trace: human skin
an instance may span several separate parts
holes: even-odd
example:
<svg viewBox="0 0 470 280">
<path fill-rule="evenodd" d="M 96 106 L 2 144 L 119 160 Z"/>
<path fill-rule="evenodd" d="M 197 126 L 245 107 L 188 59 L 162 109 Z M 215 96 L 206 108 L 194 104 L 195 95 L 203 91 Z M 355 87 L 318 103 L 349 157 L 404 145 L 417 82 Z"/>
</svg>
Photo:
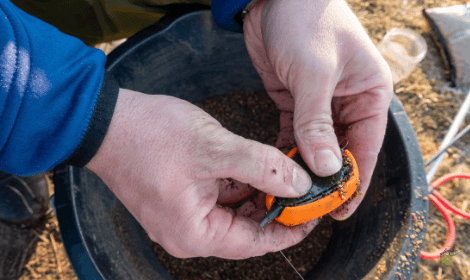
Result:
<svg viewBox="0 0 470 280">
<path fill-rule="evenodd" d="M 353 154 L 358 164 L 361 183 L 358 188 L 363 193 L 329 214 L 337 220 L 346 219 L 356 210 L 368 188 L 385 133 L 388 109 L 393 93 L 393 85 L 389 67 L 372 42 L 356 17 L 343 0 L 304 1 L 300 0 L 265 0 L 256 4 L 249 12 L 244 21 L 244 32 L 246 45 L 254 65 L 261 77 L 268 93 L 281 111 L 281 129 L 276 146 L 282 149 L 295 141 L 304 160 L 316 175 L 325 176 L 333 174 L 339 170 L 340 166 L 341 153 L 338 142 L 342 141 Z M 325 153 L 319 152 L 324 150 L 332 151 Z"/>
<path fill-rule="evenodd" d="M 196 106 L 184 100 L 165 95 L 149 95 L 121 88 L 113 117 L 106 136 L 98 152 L 86 166 L 100 177 L 145 229 L 151 239 L 164 247 L 166 251 L 176 257 L 216 256 L 229 259 L 238 259 L 261 255 L 291 246 L 301 241 L 313 228 L 316 222 L 290 228 L 277 224 L 271 224 L 265 230 L 261 229 L 256 221 L 216 204 L 222 179 L 229 177 L 249 184 L 264 192 L 274 193 L 279 196 L 296 197 L 307 192 L 311 184 L 310 178 L 300 166 L 274 147 L 250 140 L 234 134 L 222 127 L 218 121 Z"/>
<path fill-rule="evenodd" d="M 170 96 L 145 94 L 121 88 L 109 129 L 98 152 L 86 166 L 100 177 L 145 229 L 151 239 L 163 246 L 168 253 L 180 258 L 215 256 L 230 259 L 242 259 L 284 249 L 300 242 L 317 224 L 316 220 L 290 228 L 273 221 L 262 229 L 257 224 L 264 213 L 264 193 L 285 197 L 297 197 L 307 192 L 311 182 L 306 172 L 278 149 L 236 135 L 228 131 L 209 115 L 190 103 Z M 363 192 L 367 189 L 385 131 L 387 109 L 392 95 L 392 83 L 389 69 L 352 13 L 343 1 L 286 1 L 270 0 L 261 2 L 254 6 L 245 20 L 244 28 L 246 45 L 253 62 L 268 92 L 281 110 L 281 133 L 278 140 L 279 148 L 295 140 L 308 166 L 319 176 L 334 174 L 340 167 L 325 155 L 310 157 L 320 150 L 329 149 L 339 159 L 340 153 L 334 127 L 346 127 L 344 134 L 359 165 Z M 224 186 L 223 179 L 229 177 L 262 191 L 255 199 L 236 210 L 220 206 Z M 332 215 L 336 218 L 344 218 L 342 211 L 353 211 L 357 199 L 346 208 Z"/>
</svg>

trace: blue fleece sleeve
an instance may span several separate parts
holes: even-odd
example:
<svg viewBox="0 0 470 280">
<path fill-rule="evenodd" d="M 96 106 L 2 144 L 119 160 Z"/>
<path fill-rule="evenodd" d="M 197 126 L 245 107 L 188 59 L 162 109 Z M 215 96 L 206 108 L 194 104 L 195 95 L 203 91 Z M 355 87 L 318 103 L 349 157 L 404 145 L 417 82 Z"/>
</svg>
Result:
<svg viewBox="0 0 470 280">
<path fill-rule="evenodd" d="M 0 0 L 0 170 L 23 176 L 27 176 L 47 171 L 69 158 L 82 141 L 86 132 L 104 80 L 104 67 L 106 60 L 105 54 L 100 50 L 86 46 L 82 41 L 62 33 L 54 27 L 24 12 L 8 1 Z"/>
<path fill-rule="evenodd" d="M 212 0 L 212 5 L 211 9 L 213 17 L 218 26 L 224 29 L 233 31 L 238 32 L 243 32 L 243 27 L 240 19 L 236 19 L 239 14 L 251 0 Z"/>
</svg>

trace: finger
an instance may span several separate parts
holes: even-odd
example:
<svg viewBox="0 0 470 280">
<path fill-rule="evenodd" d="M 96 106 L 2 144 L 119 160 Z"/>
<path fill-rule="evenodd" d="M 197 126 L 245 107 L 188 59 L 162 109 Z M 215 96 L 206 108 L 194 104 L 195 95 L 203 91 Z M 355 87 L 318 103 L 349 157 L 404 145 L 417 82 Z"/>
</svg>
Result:
<svg viewBox="0 0 470 280">
<path fill-rule="evenodd" d="M 229 207 L 224 207 L 222 206 L 221 208 L 231 215 L 232 219 L 233 218 L 237 215 L 235 210 Z"/>
<path fill-rule="evenodd" d="M 206 143 L 206 153 L 198 155 L 199 164 L 196 166 L 203 166 L 196 170 L 196 177 L 205 178 L 231 178 L 250 185 L 264 192 L 275 196 L 288 197 L 298 197 L 308 192 L 311 186 L 311 180 L 307 173 L 298 164 L 274 147 L 243 138 L 228 131 L 220 129 L 209 139 L 210 143 Z"/>
<path fill-rule="evenodd" d="M 333 71 L 322 71 L 332 69 L 332 65 L 324 63 L 317 63 L 317 60 L 311 60 L 315 55 L 310 52 L 295 52 L 294 57 L 304 55 L 296 61 L 310 62 L 310 65 L 299 65 L 295 63 L 289 66 L 289 72 L 285 68 L 286 76 L 274 71 L 285 67 L 286 63 L 282 58 L 289 57 L 289 52 L 282 55 L 276 52 L 277 48 L 270 47 L 269 60 L 266 51 L 266 47 L 259 42 L 260 36 L 254 36 L 251 29 L 252 25 L 248 23 L 245 35 L 248 50 L 254 65 L 261 77 L 270 97 L 275 101 L 278 108 L 284 111 L 293 111 L 294 107 L 296 116 L 294 130 L 301 154 L 311 170 L 319 176 L 331 175 L 339 170 L 341 166 L 341 155 L 331 124 L 331 113 L 327 111 L 324 115 L 321 109 L 329 111 L 332 92 L 331 84 L 335 83 L 333 74 L 325 76 L 317 73 L 329 73 Z M 318 53 L 331 53 L 331 49 L 337 48 L 333 45 L 329 45 L 318 51 Z M 280 136 L 276 146 L 285 145 L 281 141 L 289 139 Z M 324 96 L 328 95 L 325 101 L 318 103 Z M 252 15 L 263 11 L 255 9 Z M 315 44 L 315 49 L 325 44 Z M 313 46 L 309 45 L 304 48 L 311 50 Z M 273 40 L 264 38 L 268 42 Z M 303 49 L 299 45 L 296 49 Z M 301 104 L 306 100 L 308 104 Z M 283 39 L 276 38 L 278 42 Z M 309 95 L 308 99 L 302 98 Z M 297 30 L 293 32 L 303 33 Z M 301 112 L 298 111 L 301 106 Z"/>
<path fill-rule="evenodd" d="M 329 176 L 339 171 L 341 167 L 341 154 L 336 136 L 334 131 L 331 108 L 332 93 L 333 89 L 329 84 L 334 82 L 331 77 L 326 76 L 321 79 L 310 79 L 317 82 L 317 84 L 312 84 L 308 81 L 304 83 L 306 88 L 301 87 L 297 88 L 295 95 L 294 129 L 294 134 L 297 145 L 304 160 L 311 170 L 318 176 Z"/>
<path fill-rule="evenodd" d="M 357 144 L 356 138 L 350 145 L 350 149 L 355 158 L 358 165 L 360 177 L 360 183 L 357 188 L 357 196 L 354 196 L 354 199 L 351 199 L 340 207 L 330 213 L 331 217 L 337 220 L 342 220 L 346 219 L 352 215 L 362 201 L 364 197 L 366 192 L 369 187 L 373 171 L 376 164 L 378 153 L 380 151 L 375 151 L 369 147 L 361 147 L 361 144 Z M 361 139 L 365 141 L 365 139 Z"/>
<path fill-rule="evenodd" d="M 266 214 L 266 209 L 259 209 L 249 215 L 248 217 L 253 220 L 257 223 L 259 224 Z"/>
<path fill-rule="evenodd" d="M 287 227 L 275 222 L 268 224 L 264 230 L 259 227 L 258 223 L 250 218 L 238 216 L 232 219 L 225 211 L 219 208 L 214 208 L 201 224 L 209 226 L 203 231 L 206 239 L 209 237 L 210 245 L 204 242 L 205 251 L 207 255 L 215 256 L 228 259 L 241 259 L 263 255 L 269 252 L 275 252 L 293 246 L 301 241 L 311 232 L 319 221 L 315 220 L 293 227 Z M 193 243 L 198 242 L 194 239 Z"/>
<path fill-rule="evenodd" d="M 283 153 L 287 154 L 292 148 L 295 144 L 295 140 L 293 134 L 293 130 L 291 129 L 287 129 L 279 131 L 278 138 L 277 137 L 276 147 L 278 147 Z"/>
<path fill-rule="evenodd" d="M 255 206 L 253 202 L 249 201 L 248 201 L 245 203 L 236 210 L 236 215 L 239 216 L 250 217 L 253 213 L 257 211 Z"/>
<path fill-rule="evenodd" d="M 253 202 L 254 204 L 257 209 L 262 209 L 265 213 L 266 209 L 266 194 L 263 192 L 258 192 L 258 193 L 255 197 L 254 195 Z"/>
<path fill-rule="evenodd" d="M 280 90 L 270 91 L 268 93 L 271 98 L 276 104 L 277 108 L 282 111 L 289 112 L 293 112 L 295 107 L 294 99 L 290 92 L 286 89 L 278 89 Z M 274 86 L 273 85 L 273 83 L 269 84 L 270 87 Z"/>
<path fill-rule="evenodd" d="M 370 184 L 371 179 L 382 144 L 387 122 L 387 110 L 389 103 L 389 93 L 380 91 L 375 93 L 368 93 L 367 97 L 359 98 L 354 102 L 350 102 L 350 105 L 342 110 L 343 114 L 346 119 L 356 119 L 357 121 L 352 123 L 345 133 L 349 143 L 348 148 L 354 156 L 358 165 L 361 182 L 357 189 L 358 193 L 357 197 L 350 200 L 334 211 L 330 213 L 330 216 L 338 220 L 343 220 L 351 216 L 361 202 Z M 369 115 L 365 116 L 353 109 L 358 107 L 369 108 Z"/>
<path fill-rule="evenodd" d="M 293 132 L 293 112 L 283 111 L 281 111 L 280 116 L 280 131 L 277 138 L 276 147 L 280 149 L 282 151 L 287 154 L 289 152 L 284 150 L 290 147 L 291 149 L 294 144 L 295 144 L 295 140 Z"/>
<path fill-rule="evenodd" d="M 233 206 L 238 202 L 243 200 L 247 198 L 254 193 L 255 189 L 248 184 L 242 183 L 236 180 L 230 179 L 226 179 L 218 178 L 219 193 L 217 203 L 222 205 Z"/>
<path fill-rule="evenodd" d="M 280 116 L 280 130 L 289 130 L 293 131 L 293 117 L 294 115 L 292 111 L 281 111 Z M 293 133 L 291 136 L 292 140 L 293 138 Z"/>
</svg>

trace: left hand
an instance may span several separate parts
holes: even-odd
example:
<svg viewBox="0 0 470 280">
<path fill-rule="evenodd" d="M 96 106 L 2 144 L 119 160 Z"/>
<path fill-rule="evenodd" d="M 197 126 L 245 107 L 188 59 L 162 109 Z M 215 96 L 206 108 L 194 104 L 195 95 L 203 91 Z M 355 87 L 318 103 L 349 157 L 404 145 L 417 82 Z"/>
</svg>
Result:
<svg viewBox="0 0 470 280">
<path fill-rule="evenodd" d="M 314 1 L 292 0 L 264 0 L 252 7 L 244 21 L 244 33 L 247 49 L 268 93 L 281 111 L 281 132 L 279 136 L 277 146 L 282 147 L 293 143 L 294 139 L 304 160 L 312 171 L 319 176 L 327 176 L 336 173 L 341 167 L 341 153 L 338 143 L 338 137 L 346 138 L 349 144 L 347 148 L 352 152 L 359 166 L 361 184 L 358 189 L 365 193 L 369 184 L 383 140 L 386 127 L 388 109 L 393 93 L 393 85 L 389 67 L 367 35 L 356 17 L 343 0 L 326 0 Z M 359 195 L 357 199 L 350 201 L 329 214 L 336 219 L 345 219 L 351 215 L 362 201 L 363 195 Z"/>
<path fill-rule="evenodd" d="M 288 227 L 278 224 L 270 224 L 263 230 L 259 227 L 253 208 L 262 204 L 260 199 L 255 200 L 251 208 L 247 205 L 235 211 L 216 204 L 219 197 L 220 178 L 232 178 L 251 185 L 264 192 L 268 191 L 281 197 L 299 197 L 310 190 L 311 181 L 308 175 L 299 165 L 275 148 L 234 134 L 222 127 L 220 123 L 198 107 L 186 101 L 166 95 L 149 95 L 125 89 L 120 89 L 112 120 L 105 137 L 98 151 L 86 167 L 99 176 L 147 232 L 150 239 L 158 243 L 171 255 L 181 258 L 214 256 L 229 259 L 242 259 L 284 249 L 300 242 L 315 226 L 316 220 L 294 227 Z"/>
</svg>

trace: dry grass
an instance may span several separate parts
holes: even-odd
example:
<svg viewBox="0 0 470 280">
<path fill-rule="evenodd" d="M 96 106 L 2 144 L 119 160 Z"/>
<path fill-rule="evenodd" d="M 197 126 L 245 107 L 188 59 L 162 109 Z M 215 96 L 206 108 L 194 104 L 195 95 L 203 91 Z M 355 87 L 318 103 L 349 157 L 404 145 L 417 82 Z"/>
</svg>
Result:
<svg viewBox="0 0 470 280">
<path fill-rule="evenodd" d="M 409 27 L 422 34 L 428 44 L 428 52 L 425 58 L 411 75 L 394 86 L 398 98 L 402 101 L 419 140 L 425 162 L 438 150 L 439 145 L 458 110 L 462 101 L 465 96 L 457 91 L 449 89 L 446 77 L 447 72 L 444 61 L 436 44 L 433 40 L 433 32 L 422 14 L 423 8 L 440 7 L 463 4 L 467 1 L 399 0 L 379 0 L 375 1 L 349 0 L 348 2 L 375 44 L 379 43 L 387 31 L 394 27 Z M 455 248 L 461 252 L 450 259 L 448 267 L 439 260 L 420 260 L 412 279 L 470 279 L 470 221 L 454 217 L 456 228 L 456 237 Z M 470 172 L 468 155 L 470 150 L 470 136 L 466 136 L 451 149 L 442 164 L 435 178 L 453 172 Z M 444 244 L 446 237 L 446 227 L 445 222 L 439 212 L 431 205 L 424 249 L 428 251 L 436 251 Z M 460 209 L 467 208 L 470 201 L 470 182 L 461 180 L 454 180 L 439 188 L 444 197 Z M 464 125 L 470 122 L 468 116 Z"/>
</svg>

